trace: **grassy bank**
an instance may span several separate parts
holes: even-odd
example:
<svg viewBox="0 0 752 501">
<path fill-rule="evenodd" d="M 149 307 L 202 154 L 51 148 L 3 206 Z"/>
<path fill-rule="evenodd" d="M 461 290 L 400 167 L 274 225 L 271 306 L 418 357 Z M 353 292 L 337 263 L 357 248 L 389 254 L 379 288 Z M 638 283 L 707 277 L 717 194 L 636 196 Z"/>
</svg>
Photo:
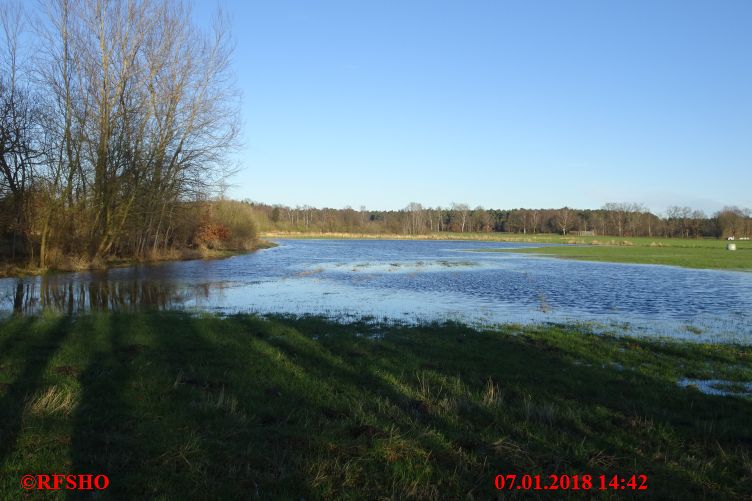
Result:
<svg viewBox="0 0 752 501">
<path fill-rule="evenodd" d="M 752 381 L 752 352 L 748 347 L 662 343 L 597 336 L 568 327 L 503 327 L 482 332 L 454 324 L 402 327 L 338 323 L 316 318 L 198 317 L 176 312 L 130 314 L 96 314 L 73 317 L 12 318 L 0 321 L 0 498 L 21 497 L 19 478 L 26 473 L 105 473 L 111 480 L 105 497 L 191 499 L 447 498 L 495 498 L 494 476 L 501 473 L 647 475 L 650 494 L 665 498 L 752 498 L 752 402 L 749 398 L 709 396 L 692 387 L 678 388 L 680 378 Z M 604 492 L 603 497 L 623 498 L 623 493 Z"/>
</svg>

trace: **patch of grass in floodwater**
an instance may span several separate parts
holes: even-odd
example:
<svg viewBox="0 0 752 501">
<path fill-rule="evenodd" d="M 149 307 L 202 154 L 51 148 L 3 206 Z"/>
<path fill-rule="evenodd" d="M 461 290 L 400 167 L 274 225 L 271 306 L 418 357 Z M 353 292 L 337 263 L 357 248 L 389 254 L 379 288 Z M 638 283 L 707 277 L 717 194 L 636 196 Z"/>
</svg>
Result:
<svg viewBox="0 0 752 501">
<path fill-rule="evenodd" d="M 443 267 L 447 267 L 451 268 L 456 267 L 473 267 L 478 265 L 478 263 L 469 261 L 455 261 L 441 260 L 436 263 Z"/>
<path fill-rule="evenodd" d="M 346 268 L 352 272 L 366 271 L 367 270 L 376 273 L 401 271 L 411 273 L 438 271 L 449 269 L 458 268 L 477 267 L 479 263 L 470 261 L 441 260 L 433 261 L 424 261 L 385 262 L 353 263 L 339 263 L 334 265 L 334 268 Z M 298 276 L 303 276 L 303 273 L 299 273 Z"/>
<path fill-rule="evenodd" d="M 704 331 L 703 329 L 693 325 L 686 325 L 685 328 L 688 332 L 698 335 L 702 334 Z"/>
<path fill-rule="evenodd" d="M 112 482 L 101 498 L 206 498 L 228 499 L 445 498 L 495 498 L 494 477 L 499 473 L 623 475 L 646 474 L 652 497 L 736 499 L 752 497 L 752 399 L 716 396 L 676 385 L 684 378 L 752 382 L 752 347 L 672 343 L 589 334 L 586 327 L 556 325 L 534 326 L 511 325 L 481 330 L 453 323 L 407 326 L 379 323 L 372 319 L 343 323 L 315 317 L 194 315 L 180 312 L 84 314 L 73 318 L 49 316 L 0 320 L 0 498 L 22 497 L 19 479 L 28 472 L 105 473 Z"/>
<path fill-rule="evenodd" d="M 302 277 L 311 276 L 323 273 L 325 271 L 324 268 L 319 267 L 314 269 L 309 270 L 305 270 L 297 273 L 296 276 Z"/>
</svg>

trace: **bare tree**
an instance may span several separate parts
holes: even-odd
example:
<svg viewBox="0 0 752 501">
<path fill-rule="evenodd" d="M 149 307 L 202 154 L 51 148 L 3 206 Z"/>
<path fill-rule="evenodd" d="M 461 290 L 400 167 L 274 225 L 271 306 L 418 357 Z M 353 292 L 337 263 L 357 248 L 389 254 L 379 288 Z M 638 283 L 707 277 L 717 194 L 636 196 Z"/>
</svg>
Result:
<svg viewBox="0 0 752 501">
<path fill-rule="evenodd" d="M 407 213 L 407 233 L 413 235 L 422 233 L 424 226 L 424 210 L 421 204 L 414 202 L 408 204 L 405 210 Z"/>
<path fill-rule="evenodd" d="M 476 230 L 482 232 L 487 232 L 491 230 L 492 226 L 492 220 L 491 216 L 488 211 L 481 206 L 477 206 L 473 211 L 472 215 L 473 225 Z"/>
<path fill-rule="evenodd" d="M 616 229 L 619 237 L 623 237 L 625 228 L 627 223 L 627 218 L 630 211 L 630 204 L 626 203 L 608 203 L 603 206 L 603 210 L 607 211 L 608 216 L 612 224 Z"/>
<path fill-rule="evenodd" d="M 238 143 L 238 95 L 229 71 L 232 48 L 223 16 L 217 15 L 210 34 L 201 32 L 192 24 L 190 11 L 184 2 L 173 0 L 45 0 L 43 14 L 47 20 L 38 22 L 40 39 L 44 41 L 39 57 L 39 80 L 50 93 L 45 128 L 49 133 L 46 183 L 56 196 L 42 225 L 42 250 L 46 247 L 55 214 L 73 212 L 80 219 L 73 229 L 91 256 L 103 256 L 113 252 L 139 255 L 167 244 L 173 229 L 173 220 L 185 200 L 205 199 L 228 175 L 227 156 Z"/>
<path fill-rule="evenodd" d="M 715 215 L 719 225 L 722 237 L 735 237 L 733 238 L 744 236 L 749 237 L 750 235 L 745 233 L 746 228 L 745 219 L 746 218 L 745 211 L 736 206 L 728 206 L 725 207 Z"/>
<path fill-rule="evenodd" d="M 464 232 L 465 230 L 470 209 L 468 205 L 464 203 L 452 203 L 452 214 L 453 218 L 459 223 L 460 228 L 460 232 Z"/>
<path fill-rule="evenodd" d="M 0 104 L 0 198 L 8 201 L 10 206 L 2 211 L 9 217 L 0 223 L 9 228 L 12 235 L 11 250 L 11 258 L 15 259 L 18 247 L 27 252 L 34 249 L 29 245 L 30 229 L 30 195 L 35 172 L 34 167 L 39 155 L 37 141 L 38 109 L 35 105 L 28 86 L 23 83 L 21 77 L 21 64 L 19 60 L 19 47 L 24 15 L 20 4 L 0 3 Z"/>
<path fill-rule="evenodd" d="M 558 210 L 556 214 L 556 220 L 558 228 L 561 230 L 563 235 L 566 235 L 568 230 L 571 228 L 573 221 L 572 213 L 569 208 L 565 207 Z"/>
</svg>

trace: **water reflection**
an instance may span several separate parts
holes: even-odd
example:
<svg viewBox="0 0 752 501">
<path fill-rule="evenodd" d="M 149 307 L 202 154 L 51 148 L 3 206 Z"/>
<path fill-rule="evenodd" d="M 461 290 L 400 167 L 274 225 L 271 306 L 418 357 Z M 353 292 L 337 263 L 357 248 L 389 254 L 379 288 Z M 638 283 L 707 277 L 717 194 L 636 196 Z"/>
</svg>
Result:
<svg viewBox="0 0 752 501">
<path fill-rule="evenodd" d="M 16 287 L 16 290 L 13 302 L 13 314 L 19 314 L 28 311 L 28 299 L 31 299 L 31 294 L 27 293 L 25 295 L 25 288 L 23 282 L 19 281 Z M 27 299 L 27 302 L 24 302 L 24 295 Z"/>
<path fill-rule="evenodd" d="M 14 315 L 22 315 L 35 314 L 45 310 L 71 314 L 88 311 L 134 311 L 146 309 L 172 309 L 180 307 L 189 299 L 193 299 L 197 295 L 209 296 L 212 288 L 207 285 L 193 287 L 191 292 L 179 289 L 176 285 L 163 282 L 138 280 L 122 281 L 69 281 L 53 280 L 43 277 L 38 280 L 18 280 L 12 299 L 12 311 Z M 5 309 L 4 305 L 0 303 L 0 310 Z"/>
</svg>

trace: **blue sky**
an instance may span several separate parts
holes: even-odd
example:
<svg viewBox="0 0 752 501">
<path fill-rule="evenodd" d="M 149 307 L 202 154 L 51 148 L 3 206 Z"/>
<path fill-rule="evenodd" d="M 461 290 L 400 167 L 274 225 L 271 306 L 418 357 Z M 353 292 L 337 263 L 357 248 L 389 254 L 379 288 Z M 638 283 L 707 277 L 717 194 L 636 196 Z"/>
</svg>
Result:
<svg viewBox="0 0 752 501">
<path fill-rule="evenodd" d="M 600 207 L 607 202 L 642 202 L 658 213 L 670 205 L 688 205 L 710 213 L 726 205 L 752 206 L 752 1 L 474 1 L 360 0 L 338 1 L 223 1 L 232 18 L 238 86 L 243 92 L 244 146 L 236 156 L 242 170 L 232 180 L 231 196 L 270 203 L 378 209 L 398 209 L 413 201 L 432 206 L 461 202 L 492 208 Z M 214 8 L 208 0 L 195 6 L 196 19 L 207 19 Z"/>
</svg>

